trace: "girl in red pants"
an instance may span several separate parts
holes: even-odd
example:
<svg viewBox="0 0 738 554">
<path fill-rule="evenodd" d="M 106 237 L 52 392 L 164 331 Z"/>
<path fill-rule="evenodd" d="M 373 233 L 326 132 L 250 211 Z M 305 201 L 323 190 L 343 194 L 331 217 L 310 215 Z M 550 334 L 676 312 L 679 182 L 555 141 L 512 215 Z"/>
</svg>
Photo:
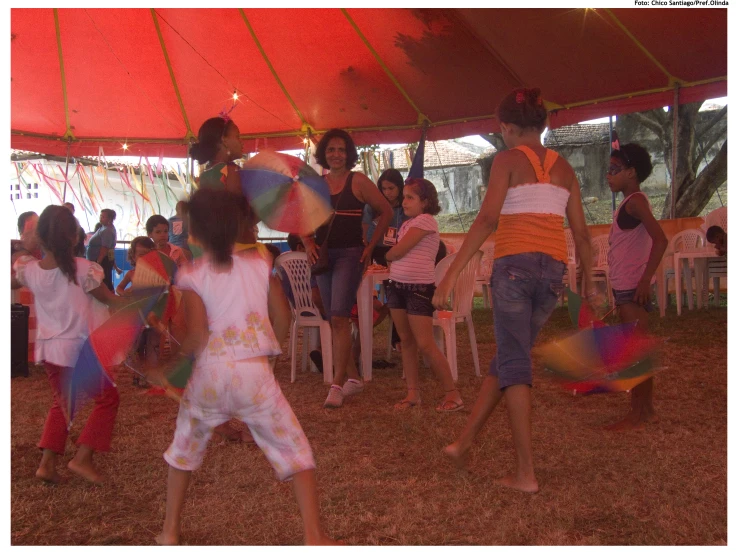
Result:
<svg viewBox="0 0 738 554">
<path fill-rule="evenodd" d="M 39 447 L 44 452 L 35 477 L 51 483 L 57 483 L 61 480 L 56 468 L 56 455 L 63 455 L 68 434 L 67 423 L 62 409 L 61 380 L 65 373 L 72 370 L 81 348 L 91 331 L 107 318 L 107 309 L 100 302 L 110 305 L 121 302 L 103 283 L 104 275 L 100 265 L 73 255 L 78 238 L 77 223 L 70 211 L 61 206 L 47 206 L 38 221 L 37 232 L 45 256 L 41 261 L 29 256 L 20 257 L 13 266 L 15 275 L 12 281 L 13 288 L 27 286 L 36 297 L 37 335 L 35 346 L 36 360 L 44 362 L 54 399 L 46 420 Z M 115 387 L 108 387 L 95 400 L 95 406 L 77 442 L 79 449 L 68 465 L 69 469 L 94 483 L 98 483 L 103 479 L 92 462 L 94 452 L 108 451 L 113 427 L 119 404 L 119 396 Z"/>
</svg>

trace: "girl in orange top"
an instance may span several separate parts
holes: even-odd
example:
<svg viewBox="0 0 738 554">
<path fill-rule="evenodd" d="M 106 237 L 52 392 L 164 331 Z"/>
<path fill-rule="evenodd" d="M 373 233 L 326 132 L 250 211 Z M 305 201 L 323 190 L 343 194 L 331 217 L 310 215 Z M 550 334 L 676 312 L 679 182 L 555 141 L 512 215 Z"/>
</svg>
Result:
<svg viewBox="0 0 738 554">
<path fill-rule="evenodd" d="M 547 114 L 538 89 L 517 89 L 503 99 L 497 111 L 503 138 L 510 150 L 498 152 L 492 164 L 488 188 L 482 207 L 455 259 L 435 293 L 432 304 L 443 310 L 459 274 L 492 232 L 496 230 L 495 261 L 491 282 L 494 299 L 494 319 L 497 353 L 461 436 L 443 450 L 458 464 L 463 465 L 466 454 L 474 438 L 504 395 L 508 409 L 516 456 L 516 470 L 500 480 L 498 484 L 531 493 L 539 491 L 532 461 L 531 426 L 531 348 L 538 332 L 552 313 L 561 290 L 566 257 L 563 218 L 568 217 L 581 261 L 584 285 L 590 285 L 590 243 L 581 202 L 579 185 L 574 171 L 566 161 L 542 145 L 540 136 L 546 125 Z"/>
</svg>

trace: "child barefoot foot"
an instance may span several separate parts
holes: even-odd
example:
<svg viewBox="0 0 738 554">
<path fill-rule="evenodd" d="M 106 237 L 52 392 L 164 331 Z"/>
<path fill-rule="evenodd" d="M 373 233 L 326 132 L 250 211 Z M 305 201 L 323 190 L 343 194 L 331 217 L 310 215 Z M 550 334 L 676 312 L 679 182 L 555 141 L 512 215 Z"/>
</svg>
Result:
<svg viewBox="0 0 738 554">
<path fill-rule="evenodd" d="M 319 545 L 324 546 L 341 545 L 346 544 L 342 541 L 339 541 L 332 539 L 326 535 L 321 535 L 317 537 L 306 538 L 305 543 L 306 546 L 314 546 Z"/>
<path fill-rule="evenodd" d="M 511 474 L 493 482 L 498 485 L 528 493 L 536 493 L 540 490 L 536 478 L 521 478 L 514 474 Z"/>
<path fill-rule="evenodd" d="M 35 472 L 35 477 L 49 484 L 59 484 L 63 482 L 62 478 L 57 472 L 55 468 L 50 469 L 41 467 Z"/>
<path fill-rule="evenodd" d="M 607 431 L 612 431 L 617 432 L 633 430 L 640 428 L 645 420 L 639 413 L 629 412 L 624 419 L 613 424 L 608 425 L 603 428 Z"/>
<path fill-rule="evenodd" d="M 100 484 L 104 482 L 104 478 L 90 462 L 83 462 L 77 461 L 75 456 L 67 465 L 70 470 L 94 484 Z"/>
<path fill-rule="evenodd" d="M 179 545 L 179 539 L 178 535 L 171 533 L 163 532 L 155 537 L 155 540 L 158 545 L 167 546 Z"/>
<path fill-rule="evenodd" d="M 456 442 L 455 442 L 443 448 L 442 452 L 449 457 L 458 469 L 463 470 L 468 470 L 468 449 L 462 449 L 460 445 Z"/>
</svg>

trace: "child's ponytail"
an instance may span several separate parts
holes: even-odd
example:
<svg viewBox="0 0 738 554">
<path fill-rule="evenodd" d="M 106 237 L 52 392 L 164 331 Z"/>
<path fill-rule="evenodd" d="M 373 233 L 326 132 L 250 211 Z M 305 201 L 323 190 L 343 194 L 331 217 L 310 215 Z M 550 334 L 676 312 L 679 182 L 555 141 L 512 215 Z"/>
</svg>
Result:
<svg viewBox="0 0 738 554">
<path fill-rule="evenodd" d="M 78 237 L 77 228 L 77 221 L 68 209 L 61 206 L 50 205 L 42 213 L 37 224 L 37 233 L 43 247 L 53 255 L 61 271 L 70 281 L 77 285 L 76 270 L 76 263 L 74 255 L 75 243 Z"/>
</svg>

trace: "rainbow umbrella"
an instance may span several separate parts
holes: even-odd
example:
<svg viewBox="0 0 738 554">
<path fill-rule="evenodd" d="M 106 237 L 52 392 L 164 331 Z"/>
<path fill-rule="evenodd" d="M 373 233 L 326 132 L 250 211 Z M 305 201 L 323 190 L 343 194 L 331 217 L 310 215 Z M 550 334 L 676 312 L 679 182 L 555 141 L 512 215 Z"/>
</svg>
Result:
<svg viewBox="0 0 738 554">
<path fill-rule="evenodd" d="M 174 291 L 171 287 L 174 281 L 177 270 L 176 264 L 170 257 L 158 250 L 154 250 L 138 258 L 132 282 L 132 290 L 136 291 L 153 287 L 165 287 L 165 292 L 159 299 L 151 311 L 163 322 L 169 321 L 178 308 L 181 294 Z"/>
<path fill-rule="evenodd" d="M 128 304 L 116 312 L 104 323 L 92 332 L 82 346 L 76 362 L 71 371 L 62 373 L 61 388 L 65 415 L 70 428 L 75 414 L 82 405 L 99 394 L 107 387 L 114 386 L 114 375 L 110 372 L 113 367 L 123 363 L 129 350 L 134 346 L 144 326 L 146 317 L 163 293 L 163 288 L 141 289 Z"/>
<path fill-rule="evenodd" d="M 656 372 L 655 355 L 656 341 L 640 333 L 635 322 L 613 326 L 591 327 L 582 330 L 564 339 L 550 343 L 543 348 L 544 368 L 557 378 L 565 389 L 581 394 L 626 391 L 649 378 Z"/>
<path fill-rule="evenodd" d="M 257 216 L 270 228 L 289 233 L 308 235 L 327 221 L 333 212 L 331 205 L 329 188 L 323 178 L 316 173 L 314 169 L 298 158 L 288 155 L 265 150 L 248 160 L 240 172 L 242 190 Z"/>
</svg>

